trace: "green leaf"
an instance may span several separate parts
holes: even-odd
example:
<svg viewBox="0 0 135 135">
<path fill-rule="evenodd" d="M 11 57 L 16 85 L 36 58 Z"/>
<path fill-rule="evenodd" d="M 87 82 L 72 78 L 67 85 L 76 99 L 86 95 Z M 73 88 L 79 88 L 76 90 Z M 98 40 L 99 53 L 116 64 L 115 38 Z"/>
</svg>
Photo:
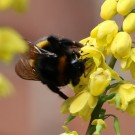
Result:
<svg viewBox="0 0 135 135">
<path fill-rule="evenodd" d="M 70 121 L 71 121 L 77 116 L 73 116 L 71 113 L 65 122 L 65 125 L 68 125 Z"/>
<path fill-rule="evenodd" d="M 100 98 L 102 102 L 107 102 L 105 101 L 110 100 L 117 95 L 116 94 L 116 93 L 112 93 L 108 95 L 101 95 Z"/>
<path fill-rule="evenodd" d="M 114 117 L 114 127 L 116 134 L 116 135 L 120 135 L 120 127 L 119 122 L 117 117 Z"/>
</svg>

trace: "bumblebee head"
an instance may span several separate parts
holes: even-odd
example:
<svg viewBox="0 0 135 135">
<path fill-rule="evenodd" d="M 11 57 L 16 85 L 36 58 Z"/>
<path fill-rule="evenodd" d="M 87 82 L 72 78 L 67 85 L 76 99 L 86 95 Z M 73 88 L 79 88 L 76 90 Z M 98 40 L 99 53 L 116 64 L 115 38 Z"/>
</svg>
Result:
<svg viewBox="0 0 135 135">
<path fill-rule="evenodd" d="M 74 86 L 78 84 L 80 80 L 81 75 L 83 74 L 85 69 L 84 62 L 82 60 L 75 59 L 73 60 L 72 60 L 71 64 L 72 64 L 71 68 L 72 66 L 71 73 L 71 81 L 73 85 Z"/>
</svg>

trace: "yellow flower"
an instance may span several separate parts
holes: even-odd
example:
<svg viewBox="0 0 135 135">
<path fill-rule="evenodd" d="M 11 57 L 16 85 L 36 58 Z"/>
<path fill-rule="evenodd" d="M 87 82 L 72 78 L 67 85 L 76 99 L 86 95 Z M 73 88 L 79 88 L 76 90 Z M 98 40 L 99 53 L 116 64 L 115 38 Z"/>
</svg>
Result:
<svg viewBox="0 0 135 135">
<path fill-rule="evenodd" d="M 28 4 L 28 0 L 14 0 L 14 2 L 12 6 L 13 9 L 18 12 L 22 12 L 25 11 L 26 7 L 27 9 Z"/>
<path fill-rule="evenodd" d="M 90 67 L 93 69 L 96 67 L 98 67 L 104 63 L 105 61 L 104 55 L 97 49 L 94 47 L 88 45 L 81 48 L 81 55 L 82 59 L 90 58 L 89 59 L 89 60 L 88 64 L 92 64 L 94 65 Z"/>
<path fill-rule="evenodd" d="M 97 49 L 97 48 L 92 46 L 88 44 L 87 45 L 81 48 L 81 58 L 84 59 L 88 59 L 85 65 L 85 70 L 86 76 L 88 72 L 90 74 L 92 73 L 98 68 L 100 67 L 104 69 L 108 69 L 111 73 L 112 78 L 118 80 L 120 80 L 119 75 L 106 64 L 105 59 L 105 58 L 102 52 Z M 83 43 L 85 44 L 84 41 Z M 86 40 L 85 42 L 87 42 Z M 81 80 L 80 81 L 81 83 Z"/>
<path fill-rule="evenodd" d="M 90 116 L 97 103 L 98 99 L 98 97 L 96 97 L 92 96 L 88 90 L 83 90 L 83 91 L 79 93 L 73 97 L 72 97 L 68 99 L 62 104 L 61 111 L 63 113 L 65 113 L 69 112 L 73 115 L 82 117 L 85 121 L 86 120 L 90 119 Z"/>
<path fill-rule="evenodd" d="M 80 41 L 80 43 L 84 45 L 85 46 L 89 46 L 93 47 L 102 52 L 104 51 L 104 46 L 97 46 L 96 39 L 97 38 L 93 38 L 89 36 L 89 37 L 86 38 Z"/>
<path fill-rule="evenodd" d="M 0 76 L 0 96 L 7 96 L 11 94 L 13 90 L 13 86 L 12 85 L 9 81 L 9 80 L 5 78 L 1 73 Z"/>
<path fill-rule="evenodd" d="M 108 20 L 115 16 L 117 13 L 117 4 L 116 0 L 105 0 L 101 7 L 101 10 L 100 14 L 101 18 L 105 19 L 103 20 Z"/>
<path fill-rule="evenodd" d="M 123 59 L 121 59 L 121 66 L 124 71 L 126 70 L 130 70 L 130 72 L 132 76 L 133 79 L 135 79 L 135 67 L 134 69 L 135 65 L 135 48 L 132 48 L 130 54 L 131 55 L 127 58 Z"/>
<path fill-rule="evenodd" d="M 123 22 L 123 30 L 127 32 L 127 33 L 131 33 L 135 31 L 135 24 L 134 26 L 135 22 L 135 13 L 131 13 L 127 15 Z"/>
<path fill-rule="evenodd" d="M 126 111 L 129 115 L 134 116 L 135 116 L 135 99 L 129 103 L 127 108 Z"/>
<path fill-rule="evenodd" d="M 79 42 L 85 46 L 89 46 L 94 47 L 92 46 L 96 47 L 97 46 L 96 43 L 96 39 L 89 36 L 89 37 L 83 39 Z"/>
<path fill-rule="evenodd" d="M 1 10 L 5 10 L 9 8 L 10 8 L 11 4 L 12 6 L 13 0 L 0 0 L 0 8 Z"/>
<path fill-rule="evenodd" d="M 16 10 L 16 11 L 20 12 L 25 10 L 28 4 L 28 0 L 0 0 L 0 10 L 6 10 L 11 8 Z"/>
<path fill-rule="evenodd" d="M 92 121 L 92 125 L 96 125 L 96 132 L 95 130 L 94 135 L 100 135 L 102 129 L 106 128 L 107 126 L 105 122 L 106 121 L 104 121 L 101 119 L 96 119 Z"/>
<path fill-rule="evenodd" d="M 128 82 L 124 82 L 124 84 L 121 84 L 116 87 L 111 89 L 110 92 L 113 93 L 111 92 L 117 93 L 116 96 L 117 96 L 118 93 L 119 98 L 120 97 L 119 101 L 120 99 L 119 103 L 120 102 L 118 106 L 117 104 L 117 108 L 123 111 L 127 111 L 129 114 L 134 115 L 135 115 L 135 109 L 132 108 L 134 108 L 135 96 L 135 85 L 132 84 Z M 110 103 L 115 104 L 117 103 L 117 101 L 115 97 L 110 101 Z"/>
<path fill-rule="evenodd" d="M 68 127 L 64 126 L 62 127 L 65 129 L 65 133 L 59 134 L 62 135 L 77 135 L 79 134 L 75 131 L 69 131 Z"/>
<path fill-rule="evenodd" d="M 111 51 L 115 58 L 121 58 L 119 59 L 124 58 L 125 58 L 129 57 L 131 49 L 132 40 L 130 36 L 127 32 L 121 32 L 117 33 L 117 34 L 114 39 L 111 45 Z"/>
<path fill-rule="evenodd" d="M 109 69 L 105 70 L 101 68 L 98 68 L 95 72 L 90 75 L 90 91 L 93 96 L 98 96 L 102 94 L 105 90 L 108 85 L 110 84 L 111 78 L 111 74 L 109 70 L 107 70 Z"/>
<path fill-rule="evenodd" d="M 104 51 L 105 54 L 110 55 L 111 51 L 110 53 L 110 45 L 114 38 L 118 32 L 118 27 L 116 23 L 114 23 L 116 22 L 111 20 L 107 20 L 99 24 L 92 30 L 90 36 L 91 34 L 91 37 L 96 39 L 97 46 L 102 47 Z"/>
<path fill-rule="evenodd" d="M 28 48 L 28 47 L 26 43 L 22 38 L 17 32 L 10 28 L 0 28 L 0 60 L 5 61 L 11 61 L 13 58 L 15 54 L 20 53 L 24 53 Z"/>
<path fill-rule="evenodd" d="M 135 0 L 119 0 L 117 4 L 117 12 L 122 15 L 124 16 L 128 14 L 132 11 L 135 6 Z"/>
</svg>

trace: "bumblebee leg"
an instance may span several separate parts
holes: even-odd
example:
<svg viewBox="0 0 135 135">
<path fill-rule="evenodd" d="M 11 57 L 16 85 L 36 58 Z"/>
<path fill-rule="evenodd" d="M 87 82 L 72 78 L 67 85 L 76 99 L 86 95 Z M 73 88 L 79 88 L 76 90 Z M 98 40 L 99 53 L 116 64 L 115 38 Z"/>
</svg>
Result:
<svg viewBox="0 0 135 135">
<path fill-rule="evenodd" d="M 68 99 L 68 95 L 67 97 L 62 91 L 61 93 L 60 89 L 51 83 L 47 84 L 47 85 L 53 92 L 58 94 L 61 98 L 66 99 L 64 100 Z"/>
</svg>

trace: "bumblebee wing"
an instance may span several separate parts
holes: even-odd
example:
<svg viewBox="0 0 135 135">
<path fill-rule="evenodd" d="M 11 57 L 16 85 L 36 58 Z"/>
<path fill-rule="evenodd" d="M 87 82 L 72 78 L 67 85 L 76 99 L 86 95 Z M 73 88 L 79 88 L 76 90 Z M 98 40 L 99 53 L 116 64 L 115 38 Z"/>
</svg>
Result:
<svg viewBox="0 0 135 135">
<path fill-rule="evenodd" d="M 16 70 L 17 75 L 26 80 L 39 80 L 39 79 L 34 68 L 31 66 L 27 59 L 25 59 L 21 58 L 17 63 L 15 67 L 15 72 Z"/>
<path fill-rule="evenodd" d="M 51 57 L 56 57 L 58 56 L 54 53 L 48 51 L 41 48 L 37 48 L 39 47 L 35 45 L 30 42 L 27 42 L 29 47 L 28 53 L 27 51 L 25 54 L 24 54 L 20 56 L 20 58 L 15 67 L 15 72 L 16 70 L 17 75 L 24 79 L 29 80 L 39 80 L 39 78 L 36 72 L 34 64 L 36 57 L 40 55 L 40 56 Z"/>
<path fill-rule="evenodd" d="M 39 80 L 38 76 L 37 75 L 33 65 L 32 64 L 32 63 L 36 57 L 39 53 L 38 49 L 36 49 L 34 45 L 31 44 L 33 43 L 28 42 L 29 50 L 29 51 L 24 54 L 20 56 L 20 58 L 15 67 L 15 71 L 17 74 L 19 76 L 24 79 L 29 80 Z"/>
</svg>

